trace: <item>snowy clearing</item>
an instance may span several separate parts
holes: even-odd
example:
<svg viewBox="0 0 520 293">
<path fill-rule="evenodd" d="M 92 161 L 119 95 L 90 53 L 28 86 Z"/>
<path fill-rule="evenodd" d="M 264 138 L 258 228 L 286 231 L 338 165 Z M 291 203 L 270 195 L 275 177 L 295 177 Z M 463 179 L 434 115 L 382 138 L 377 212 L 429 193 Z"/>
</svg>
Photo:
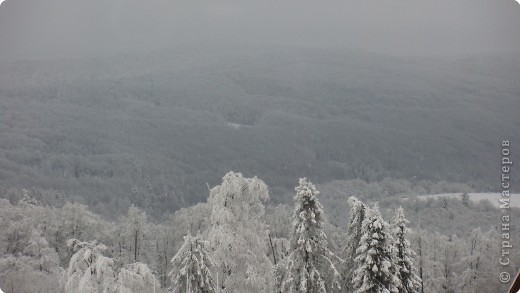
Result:
<svg viewBox="0 0 520 293">
<path fill-rule="evenodd" d="M 500 193 L 469 193 L 470 199 L 474 201 L 489 200 L 494 206 L 498 207 L 500 206 L 499 199 L 502 198 Z M 520 194 L 510 194 L 510 207 L 520 208 Z M 424 195 L 418 196 L 418 198 L 425 199 L 429 197 L 436 196 L 444 196 L 456 198 L 460 198 L 461 193 L 447 193 L 445 194 Z"/>
<path fill-rule="evenodd" d="M 235 129 L 246 128 L 250 128 L 251 126 L 251 125 L 235 123 L 231 122 L 227 122 L 227 125 L 232 128 Z"/>
</svg>

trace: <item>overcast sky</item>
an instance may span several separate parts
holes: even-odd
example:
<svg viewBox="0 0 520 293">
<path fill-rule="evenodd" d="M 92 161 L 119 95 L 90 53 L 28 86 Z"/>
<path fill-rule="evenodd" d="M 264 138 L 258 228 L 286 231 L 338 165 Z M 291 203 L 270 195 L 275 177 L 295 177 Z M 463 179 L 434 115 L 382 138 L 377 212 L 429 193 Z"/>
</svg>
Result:
<svg viewBox="0 0 520 293">
<path fill-rule="evenodd" d="M 195 42 L 216 42 L 225 43 L 250 42 L 332 48 L 354 48 L 394 55 L 458 55 L 520 51 L 520 5 L 513 0 L 398 0 L 391 1 L 367 0 L 141 0 L 8 0 L 0 6 L 0 58 L 13 56 L 30 57 L 51 55 L 98 54 L 127 51 L 156 49 Z"/>
</svg>

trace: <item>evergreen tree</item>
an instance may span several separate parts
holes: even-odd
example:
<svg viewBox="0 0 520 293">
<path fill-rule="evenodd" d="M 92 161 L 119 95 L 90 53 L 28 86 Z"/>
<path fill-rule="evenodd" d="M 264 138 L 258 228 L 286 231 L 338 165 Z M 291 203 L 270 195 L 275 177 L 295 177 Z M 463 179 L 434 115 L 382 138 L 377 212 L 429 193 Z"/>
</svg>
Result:
<svg viewBox="0 0 520 293">
<path fill-rule="evenodd" d="M 401 287 L 395 262 L 396 252 L 392 242 L 394 241 L 388 230 L 388 223 L 385 222 L 376 206 L 368 212 L 362 226 L 360 244 L 356 251 L 355 266 L 355 270 L 353 276 L 353 286 L 356 293 L 369 292 L 373 293 L 394 292 L 398 292 Z"/>
<path fill-rule="evenodd" d="M 204 246 L 209 244 L 198 236 L 194 237 L 190 235 L 184 236 L 184 243 L 172 260 L 173 269 L 170 273 L 172 281 L 172 286 L 173 292 L 206 293 L 211 293 L 215 292 L 215 284 L 210 270 L 215 266 L 208 252 Z"/>
<path fill-rule="evenodd" d="M 352 290 L 352 275 L 354 271 L 354 262 L 356 255 L 356 251 L 359 246 L 360 240 L 361 240 L 362 224 L 365 218 L 368 208 L 366 205 L 354 197 L 350 197 L 348 201 L 351 208 L 350 219 L 348 224 L 347 233 L 347 242 L 344 251 L 345 256 L 344 283 L 344 288 Z"/>
<path fill-rule="evenodd" d="M 446 210 L 448 210 L 448 201 L 446 196 L 442 197 L 442 199 L 443 203 L 442 201 L 442 207 Z"/>
<path fill-rule="evenodd" d="M 316 197 L 319 193 L 313 184 L 309 182 L 305 177 L 299 180 L 299 186 L 296 187 L 295 208 L 293 215 L 293 227 L 290 244 L 291 253 L 275 269 L 276 288 L 278 292 L 320 293 L 333 292 L 341 289 L 339 282 L 339 274 L 333 262 L 339 261 L 343 262 L 331 252 L 327 247 L 327 240 L 324 231 L 324 215 L 322 206 Z"/>
<path fill-rule="evenodd" d="M 397 251 L 397 261 L 398 275 L 402 285 L 401 291 L 399 292 L 408 293 L 417 292 L 418 288 L 420 288 L 421 281 L 416 273 L 417 269 L 413 265 L 412 260 L 416 253 L 411 249 L 409 241 L 406 239 L 406 235 L 410 230 L 405 226 L 410 222 L 405 218 L 403 209 L 400 206 L 396 211 L 393 227 L 394 244 Z"/>
<path fill-rule="evenodd" d="M 464 206 L 468 207 L 470 203 L 470 197 L 468 193 L 464 193 L 460 195 L 462 202 Z"/>
</svg>

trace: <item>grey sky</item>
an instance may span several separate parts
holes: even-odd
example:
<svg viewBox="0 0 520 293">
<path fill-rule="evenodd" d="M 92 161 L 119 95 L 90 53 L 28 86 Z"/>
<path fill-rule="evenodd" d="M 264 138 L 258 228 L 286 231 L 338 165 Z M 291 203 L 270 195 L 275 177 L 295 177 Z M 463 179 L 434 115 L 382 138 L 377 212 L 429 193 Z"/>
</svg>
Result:
<svg viewBox="0 0 520 293">
<path fill-rule="evenodd" d="M 215 1 L 201 0 L 112 0 L 8 0 L 0 6 L 0 58 L 23 57 L 91 55 L 138 50 L 157 49 L 196 42 L 218 42 L 222 43 L 251 42 L 331 48 L 355 48 L 395 55 L 458 55 L 520 51 L 520 5 L 513 0 L 407 0 L 385 1 L 363 0 L 219 0 Z"/>
</svg>

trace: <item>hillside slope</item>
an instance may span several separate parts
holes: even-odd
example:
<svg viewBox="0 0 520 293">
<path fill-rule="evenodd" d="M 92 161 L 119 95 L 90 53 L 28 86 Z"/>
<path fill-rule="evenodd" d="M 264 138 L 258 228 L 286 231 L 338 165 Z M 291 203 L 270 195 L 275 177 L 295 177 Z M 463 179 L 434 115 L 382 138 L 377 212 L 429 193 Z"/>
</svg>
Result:
<svg viewBox="0 0 520 293">
<path fill-rule="evenodd" d="M 517 57 L 508 56 L 467 59 L 405 59 L 352 51 L 343 52 L 289 47 L 225 46 L 209 49 L 196 45 L 144 54 L 122 55 L 109 58 L 4 63 L 0 68 L 0 185 L 5 189 L 14 187 L 30 189 L 57 190 L 95 206 L 102 214 L 108 205 L 124 209 L 130 203 L 163 211 L 170 210 L 207 198 L 206 181 L 211 187 L 229 170 L 241 171 L 247 176 L 257 175 L 270 185 L 275 199 L 293 186 L 299 177 L 307 176 L 319 182 L 356 178 L 372 181 L 386 177 L 464 182 L 486 190 L 496 189 L 501 140 L 510 139 L 513 146 L 520 145 L 520 119 L 517 114 L 520 107 L 520 86 L 515 79 L 520 63 Z M 512 152 L 513 161 L 520 161 L 519 154 Z M 519 186 L 518 178 L 511 186 Z"/>
</svg>

